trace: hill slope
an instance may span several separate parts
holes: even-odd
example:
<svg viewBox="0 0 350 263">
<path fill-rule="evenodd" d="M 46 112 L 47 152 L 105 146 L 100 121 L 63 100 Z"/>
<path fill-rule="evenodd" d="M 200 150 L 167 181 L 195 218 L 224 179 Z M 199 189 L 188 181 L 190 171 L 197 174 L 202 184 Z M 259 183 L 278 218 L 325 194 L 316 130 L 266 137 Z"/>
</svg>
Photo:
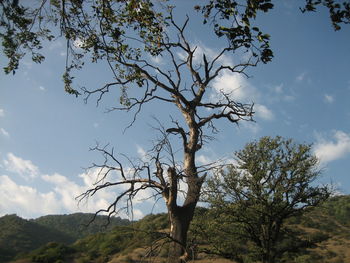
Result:
<svg viewBox="0 0 350 263">
<path fill-rule="evenodd" d="M 19 254 L 28 252 L 41 246 L 51 241 L 54 241 L 64 243 L 69 243 L 74 242 L 74 239 L 68 235 L 59 231 L 38 224 L 21 218 L 15 215 L 7 215 L 0 218 L 0 262 L 5 262 L 11 259 L 15 256 Z"/>
<path fill-rule="evenodd" d="M 91 221 L 93 218 L 94 214 L 78 213 L 73 214 L 63 215 L 49 215 L 41 217 L 31 220 L 31 221 L 46 227 L 48 227 L 64 233 L 71 237 L 75 240 L 79 239 L 91 234 L 108 231 L 117 226 L 124 226 L 130 224 L 130 221 L 126 219 L 122 219 L 119 217 L 111 217 L 109 221 L 107 216 L 97 216 L 92 223 Z"/>
<path fill-rule="evenodd" d="M 120 218 L 111 218 L 109 225 L 107 226 L 108 221 L 106 216 L 97 216 L 93 223 L 89 224 L 94 214 L 90 214 L 76 213 L 78 214 L 64 215 L 54 215 L 44 216 L 37 219 L 27 220 L 21 218 L 15 215 L 7 215 L 0 218 L 0 262 L 5 262 L 10 260 L 17 256 L 27 253 L 44 245 L 50 242 L 56 242 L 66 244 L 71 244 L 78 239 L 93 234 L 105 231 L 110 231 L 113 227 L 121 225 L 126 225 L 130 223 L 128 220 L 124 220 Z"/>
</svg>

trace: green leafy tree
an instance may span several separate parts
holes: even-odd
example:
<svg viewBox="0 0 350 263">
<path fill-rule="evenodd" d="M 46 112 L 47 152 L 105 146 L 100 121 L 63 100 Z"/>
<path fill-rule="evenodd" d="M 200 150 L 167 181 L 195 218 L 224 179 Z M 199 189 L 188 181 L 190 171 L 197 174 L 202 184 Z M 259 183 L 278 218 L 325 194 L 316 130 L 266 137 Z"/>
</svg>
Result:
<svg viewBox="0 0 350 263">
<path fill-rule="evenodd" d="M 93 63 L 105 61 L 113 75 L 112 79 L 100 87 L 82 90 L 87 99 L 94 95 L 98 102 L 113 89 L 120 89 L 119 104 L 112 109 L 134 112 L 133 122 L 146 103 L 156 102 L 165 103 L 174 107 L 180 112 L 181 118 L 172 117 L 171 122 L 165 127 L 160 128 L 161 137 L 149 154 L 150 158 L 147 162 L 133 163 L 131 172 L 125 171 L 123 163 L 119 156 L 114 155 L 113 149 L 98 146 L 94 149 L 98 151 L 105 157 L 105 162 L 93 166 L 100 168 L 100 178 L 106 178 L 110 172 L 116 172 L 120 175 L 117 181 L 104 183 L 101 179 L 96 187 L 85 192 L 81 198 L 88 197 L 106 187 L 114 187 L 120 190 L 113 203 L 97 212 L 106 212 L 111 215 L 117 212 L 119 203 L 126 202 L 128 208 L 132 207 L 132 200 L 141 191 L 152 188 L 155 194 L 163 197 L 167 206 L 171 228 L 169 236 L 173 244 L 170 250 L 169 262 L 182 262 L 186 256 L 187 234 L 206 174 L 213 167 L 199 167 L 196 163 L 196 154 L 212 137 L 216 132 L 216 121 L 220 119 L 233 123 L 243 120 L 251 120 L 254 112 L 253 105 L 235 101 L 229 95 L 223 92 L 217 97 L 208 96 L 208 91 L 216 78 L 225 71 L 237 74 L 245 74 L 246 69 L 256 65 L 260 62 L 267 63 L 274 57 L 269 42 L 270 36 L 262 31 L 254 21 L 257 16 L 267 12 L 273 8 L 272 0 L 209 0 L 194 4 L 205 30 L 219 38 L 227 38 L 226 44 L 213 58 L 205 55 L 195 59 L 196 46 L 190 43 L 187 31 L 190 17 L 181 22 L 174 19 L 173 11 L 177 1 L 163 0 L 85 0 L 48 0 L 32 1 L 2 0 L 0 4 L 0 36 L 4 54 L 8 59 L 8 64 L 4 69 L 6 73 L 15 73 L 22 58 L 26 55 L 31 55 L 33 62 L 41 63 L 45 58 L 40 51 L 47 42 L 62 38 L 66 39 L 67 57 L 63 78 L 65 91 L 78 96 L 81 92 L 74 88 L 74 70 L 80 70 L 89 60 Z M 350 10 L 347 0 L 341 5 L 331 0 L 318 1 L 306 0 L 304 11 L 312 11 L 317 7 L 323 5 L 329 8 L 332 22 L 337 30 L 342 23 L 348 23 Z M 226 54 L 244 54 L 252 54 L 249 59 L 236 64 L 224 63 L 222 59 Z M 171 147 L 173 138 L 179 139 L 182 146 L 182 162 L 178 162 Z M 182 179 L 187 186 L 184 203 L 178 204 L 179 183 Z M 149 58 L 161 55 L 169 64 L 161 68 Z"/>
<path fill-rule="evenodd" d="M 292 217 L 301 215 L 310 208 L 318 206 L 330 196 L 330 189 L 326 186 L 316 186 L 315 181 L 320 175 L 317 158 L 311 154 L 311 145 L 297 144 L 289 139 L 264 137 L 257 141 L 247 144 L 244 149 L 236 152 L 237 164 L 232 165 L 209 180 L 204 198 L 209 202 L 216 221 L 215 226 L 210 230 L 214 232 L 223 232 L 214 234 L 209 232 L 208 236 L 210 236 L 218 249 L 216 253 L 227 254 L 241 262 L 247 262 L 242 255 L 242 246 L 247 250 L 245 254 L 249 256 L 250 260 L 258 260 L 264 263 L 273 263 L 282 257 L 284 253 L 298 248 L 293 245 L 302 246 L 306 245 L 289 239 L 294 234 L 286 225 L 286 220 Z M 235 240 L 232 244 L 231 240 Z"/>
</svg>

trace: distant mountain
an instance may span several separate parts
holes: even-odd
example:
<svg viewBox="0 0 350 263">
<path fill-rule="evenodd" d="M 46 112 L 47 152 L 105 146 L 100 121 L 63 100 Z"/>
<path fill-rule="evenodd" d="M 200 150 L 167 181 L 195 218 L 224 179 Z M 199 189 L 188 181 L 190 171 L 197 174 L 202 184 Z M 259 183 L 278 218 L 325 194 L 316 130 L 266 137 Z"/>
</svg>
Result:
<svg viewBox="0 0 350 263">
<path fill-rule="evenodd" d="M 44 245 L 50 242 L 56 242 L 66 244 L 71 244 L 77 240 L 77 239 L 101 232 L 108 231 L 116 226 L 121 226 L 131 223 L 127 220 L 119 218 L 110 218 L 109 225 L 107 216 L 97 216 L 93 222 L 89 224 L 93 217 L 93 214 L 89 214 L 77 213 L 78 214 L 64 215 L 54 215 L 44 216 L 37 219 L 27 220 L 21 218 L 16 215 L 7 215 L 0 218 L 0 262 L 6 262 L 19 255 L 27 253 Z"/>
<path fill-rule="evenodd" d="M 31 221 L 43 226 L 51 228 L 66 234 L 71 237 L 75 240 L 79 239 L 91 234 L 108 231 L 116 226 L 124 226 L 130 224 L 130 221 L 126 219 L 122 219 L 119 217 L 110 217 L 110 219 L 106 216 L 98 215 L 93 221 L 94 214 L 80 213 L 74 213 L 76 214 L 60 215 L 49 215 L 40 217 Z"/>
<path fill-rule="evenodd" d="M 24 253 L 26 253 L 43 245 L 51 241 L 59 242 L 64 243 L 71 243 L 75 241 L 72 237 L 64 233 L 48 227 L 40 225 L 34 222 L 29 221 L 21 218 L 15 215 L 7 215 L 0 218 L 0 262 L 5 262 L 11 259 L 15 256 Z"/>
</svg>

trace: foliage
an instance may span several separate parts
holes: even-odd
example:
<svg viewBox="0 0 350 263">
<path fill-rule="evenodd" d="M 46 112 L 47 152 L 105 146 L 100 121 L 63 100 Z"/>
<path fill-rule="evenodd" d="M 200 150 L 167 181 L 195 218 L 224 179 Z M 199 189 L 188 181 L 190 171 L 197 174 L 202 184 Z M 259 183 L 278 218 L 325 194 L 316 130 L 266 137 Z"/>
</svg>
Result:
<svg viewBox="0 0 350 263">
<path fill-rule="evenodd" d="M 40 225 L 21 218 L 15 215 L 7 215 L 0 218 L 0 250 L 5 252 L 0 254 L 0 261 L 3 262 L 12 259 L 16 254 L 28 252 L 41 246 L 48 242 L 53 241 L 65 243 L 70 243 L 74 241 L 71 237 L 59 231 L 46 227 Z"/>
<path fill-rule="evenodd" d="M 119 218 L 110 218 L 111 224 L 106 228 L 101 227 L 108 222 L 106 217 L 98 216 L 91 227 L 86 227 L 86 225 L 91 219 L 94 214 L 87 214 L 77 213 L 79 214 L 65 215 L 53 215 L 41 217 L 33 220 L 26 220 L 14 215 L 7 215 L 0 218 L 0 262 L 5 262 L 23 254 L 38 248 L 49 242 L 57 242 L 65 244 L 70 244 L 80 238 L 103 231 L 109 230 L 117 225 L 125 225 L 129 223 L 128 220 L 123 220 Z"/>
<path fill-rule="evenodd" d="M 31 221 L 39 224 L 64 233 L 76 240 L 83 237 L 100 232 L 105 232 L 110 230 L 116 226 L 121 226 L 130 224 L 130 221 L 126 219 L 122 219 L 119 217 L 109 217 L 101 215 L 95 218 L 94 219 L 94 214 L 74 213 L 76 214 L 62 215 L 50 215 L 37 218 Z"/>
<path fill-rule="evenodd" d="M 83 64 L 79 62 L 85 54 L 90 52 L 92 63 L 105 58 L 110 62 L 118 61 L 118 57 L 123 56 L 127 58 L 138 58 L 142 52 L 157 56 L 165 50 L 162 41 L 165 36 L 165 29 L 169 24 L 168 10 L 174 7 L 174 2 L 167 0 L 163 1 L 167 8 L 161 8 L 156 5 L 157 1 L 146 0 L 138 1 L 112 1 L 107 0 L 99 1 L 46 1 L 42 0 L 34 5 L 27 5 L 21 1 L 5 0 L 1 2 L 0 8 L 3 14 L 0 19 L 0 34 L 4 53 L 9 59 L 8 66 L 4 68 L 6 73 L 15 72 L 19 65 L 19 61 L 26 53 L 30 53 L 34 62 L 41 63 L 45 57 L 39 52 L 45 40 L 54 41 L 57 36 L 62 35 L 67 39 L 68 46 L 67 51 L 73 55 L 71 63 L 66 65 L 66 71 L 64 75 L 65 88 L 68 93 L 78 95 L 79 92 L 71 88 L 70 70 L 74 68 L 80 69 Z M 253 22 L 260 13 L 268 13 L 274 6 L 273 1 L 269 0 L 208 0 L 194 6 L 194 9 L 203 14 L 203 23 L 213 25 L 212 29 L 218 37 L 226 36 L 229 41 L 229 48 L 234 50 L 238 47 L 244 46 L 249 49 L 265 63 L 271 60 L 273 55 L 269 45 L 269 35 L 264 33 Z M 347 1 L 321 0 L 305 0 L 304 6 L 300 7 L 303 12 L 315 11 L 319 6 L 324 6 L 329 10 L 330 18 L 335 30 L 339 30 L 343 23 L 348 24 L 350 20 L 350 5 Z M 134 82 L 143 85 L 143 80 L 137 71 L 127 72 L 123 70 Z M 130 45 L 129 38 L 138 36 L 140 41 L 144 43 L 143 47 Z M 81 47 L 85 52 L 81 53 L 75 51 L 72 45 L 78 39 L 83 40 Z M 60 32 L 55 31 L 55 26 L 59 26 Z"/>
<path fill-rule="evenodd" d="M 107 233 L 103 233 L 95 235 L 92 235 L 78 241 L 74 244 L 74 248 L 82 252 L 86 259 L 92 260 L 99 258 L 107 258 L 112 255 L 118 253 L 128 253 L 132 251 L 136 248 L 145 247 L 151 247 L 153 243 L 160 238 L 164 237 L 164 233 L 158 232 L 168 227 L 167 214 L 160 214 L 158 215 L 149 215 L 137 222 L 129 226 L 123 227 L 122 226 L 116 227 L 111 231 Z"/>
<path fill-rule="evenodd" d="M 342 224 L 344 224 L 350 226 L 350 219 L 349 221 L 350 215 L 350 196 L 336 196 L 332 198 L 324 205 L 325 207 L 325 211 L 327 211 L 328 215 L 330 215 L 336 219 L 336 220 Z"/>
<path fill-rule="evenodd" d="M 67 258 L 72 255 L 75 251 L 74 249 L 65 245 L 53 242 L 51 242 L 46 245 L 35 251 L 34 252 L 35 255 L 31 256 L 31 261 L 37 263 L 60 263 L 67 262 Z"/>
<path fill-rule="evenodd" d="M 208 181 L 207 190 L 205 194 L 205 200 L 209 202 L 212 208 L 213 217 L 217 223 L 207 235 L 220 237 L 226 232 L 225 240 L 212 240 L 219 243 L 220 248 L 217 252 L 228 253 L 234 258 L 242 262 L 248 262 L 239 256 L 239 252 L 246 241 L 250 246 L 245 247 L 250 251 L 249 257 L 254 260 L 262 260 L 262 262 L 274 262 L 286 252 L 297 249 L 289 241 L 284 245 L 285 237 L 293 236 L 291 231 L 285 224 L 286 219 L 303 214 L 309 208 L 318 206 L 330 196 L 330 188 L 312 185 L 321 173 L 317 168 L 318 161 L 311 153 L 311 145 L 297 144 L 290 140 L 279 137 L 274 138 L 264 137 L 257 141 L 247 144 L 244 149 L 235 153 L 237 164 L 230 166 L 227 171 L 223 170 L 214 177 Z M 232 246 L 228 252 L 225 244 L 229 247 L 233 244 L 230 239 L 237 239 L 238 247 Z"/>
</svg>

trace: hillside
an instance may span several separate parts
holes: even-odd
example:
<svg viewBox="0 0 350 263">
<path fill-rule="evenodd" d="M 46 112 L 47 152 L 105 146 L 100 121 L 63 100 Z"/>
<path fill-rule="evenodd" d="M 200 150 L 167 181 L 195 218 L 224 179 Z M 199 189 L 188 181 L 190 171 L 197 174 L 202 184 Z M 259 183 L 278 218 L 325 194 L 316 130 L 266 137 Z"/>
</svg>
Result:
<svg viewBox="0 0 350 263">
<path fill-rule="evenodd" d="M 107 232 L 90 235 L 78 240 L 73 244 L 68 246 L 58 243 L 50 243 L 32 252 L 16 263 L 43 262 L 59 262 L 98 263 L 107 262 L 111 263 L 134 262 L 140 262 L 145 255 L 151 256 L 158 255 L 154 262 L 160 263 L 166 262 L 167 248 L 164 237 L 164 233 L 168 229 L 167 214 L 160 214 L 158 215 L 149 215 L 139 221 L 127 226 L 117 226 Z M 346 263 L 350 262 L 350 214 L 350 196 L 338 196 L 331 199 L 321 207 L 311 211 L 303 217 L 298 218 L 294 218 L 287 224 L 293 229 L 299 233 L 302 238 L 313 245 L 310 247 L 288 255 L 284 258 L 289 262 L 292 260 L 297 263 Z M 212 262 L 217 263 L 234 262 L 214 255 L 208 255 L 202 252 L 211 246 L 203 239 L 195 238 L 192 231 L 188 240 L 196 240 L 198 260 L 194 261 L 200 263 L 207 263 Z M 198 209 L 197 218 L 205 219 L 206 208 Z"/>
<path fill-rule="evenodd" d="M 21 218 L 15 215 L 7 215 L 0 218 L 0 262 L 5 262 L 11 259 L 16 255 L 28 252 L 41 246 L 51 241 L 66 243 L 70 243 L 74 241 L 74 239 L 68 235 L 64 233 L 48 227 L 40 225 L 30 221 Z"/>
<path fill-rule="evenodd" d="M 78 214 L 64 215 L 51 215 L 32 220 L 26 220 L 14 215 L 7 215 L 0 218 L 0 262 L 6 262 L 22 254 L 27 253 L 44 245 L 50 242 L 57 242 L 65 244 L 71 244 L 80 238 L 93 234 L 109 230 L 116 226 L 129 224 L 129 220 L 124 220 L 120 218 L 111 218 L 109 225 L 107 226 L 108 221 L 106 216 L 100 216 L 96 217 L 95 221 L 89 225 L 87 224 L 91 221 L 93 214 L 89 214 L 77 213 Z"/>
<path fill-rule="evenodd" d="M 94 214 L 78 213 L 74 214 L 64 215 L 49 215 L 40 217 L 31 221 L 46 227 L 48 227 L 64 233 L 71 237 L 75 240 L 79 239 L 91 234 L 108 231 L 117 226 L 124 226 L 130 224 L 129 220 L 118 217 L 111 217 L 108 221 L 108 217 L 100 215 L 96 217 L 92 223 L 91 221 L 93 218 Z"/>
</svg>

